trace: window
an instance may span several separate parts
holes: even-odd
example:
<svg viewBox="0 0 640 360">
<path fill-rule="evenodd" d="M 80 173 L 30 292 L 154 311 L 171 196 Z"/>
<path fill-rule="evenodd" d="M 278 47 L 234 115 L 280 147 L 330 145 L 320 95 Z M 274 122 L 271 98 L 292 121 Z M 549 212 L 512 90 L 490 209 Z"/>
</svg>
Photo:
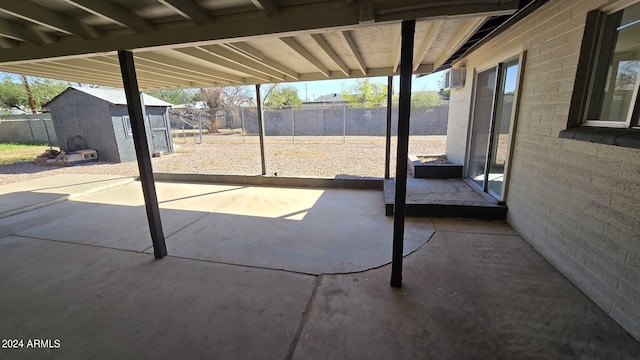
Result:
<svg viewBox="0 0 640 360">
<path fill-rule="evenodd" d="M 635 128 L 639 126 L 640 99 L 638 95 L 640 64 L 640 2 L 620 11 L 610 14 L 606 14 L 599 11 L 592 11 L 588 15 L 578 73 L 578 78 L 582 77 L 586 91 L 574 92 L 574 97 L 584 96 L 585 101 L 573 101 L 571 106 L 580 106 L 584 108 L 580 111 L 573 109 L 575 113 L 580 113 L 579 124 L 587 126 L 622 128 Z M 577 83 L 582 82 L 576 78 Z"/>
<path fill-rule="evenodd" d="M 123 125 L 124 129 L 125 137 L 127 138 L 131 138 L 133 137 L 131 124 L 129 116 L 122 116 Z"/>
<path fill-rule="evenodd" d="M 604 20 L 599 54 L 596 63 L 588 111 L 585 125 L 621 127 L 634 127 L 639 125 L 637 108 L 640 61 L 640 3 L 607 16 Z"/>
<path fill-rule="evenodd" d="M 607 13 L 597 10 L 589 12 L 587 16 L 566 130 L 560 132 L 559 137 L 625 147 L 640 148 L 640 98 L 639 93 L 640 73 L 640 3 L 636 3 L 618 11 Z"/>
</svg>

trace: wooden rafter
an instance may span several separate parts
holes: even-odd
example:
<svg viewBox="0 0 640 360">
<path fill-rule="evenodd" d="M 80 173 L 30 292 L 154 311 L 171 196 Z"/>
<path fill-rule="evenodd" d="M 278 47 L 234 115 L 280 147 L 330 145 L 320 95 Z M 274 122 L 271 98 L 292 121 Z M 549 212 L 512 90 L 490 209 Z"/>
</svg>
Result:
<svg viewBox="0 0 640 360">
<path fill-rule="evenodd" d="M 19 24 L 6 20 L 0 18 L 0 35 L 17 40 L 37 44 L 50 44 L 54 42 L 54 37 L 41 31 Z"/>
<path fill-rule="evenodd" d="M 194 82 L 189 80 L 184 77 L 169 76 L 162 74 L 156 69 L 149 69 L 148 67 L 144 67 L 137 66 L 138 73 L 146 79 L 156 81 L 160 83 L 164 82 L 177 85 L 179 87 L 195 87 Z M 97 65 L 102 65 L 112 69 L 114 68 L 119 69 L 119 62 L 116 56 L 102 56 L 98 57 L 92 58 L 86 60 L 94 62 L 94 64 L 87 67 L 91 68 Z"/>
<path fill-rule="evenodd" d="M 277 15 L 279 12 L 279 7 L 275 1 L 273 0 L 251 0 L 251 1 L 257 8 L 263 12 L 268 16 Z"/>
<path fill-rule="evenodd" d="M 342 31 L 340 33 L 347 44 L 349 49 L 350 49 L 358 64 L 359 68 L 364 76 L 368 75 L 367 74 L 367 68 L 363 59 L 354 42 L 350 31 Z"/>
<path fill-rule="evenodd" d="M 189 48 L 183 48 L 175 49 L 175 51 L 182 53 L 186 55 L 206 61 L 247 75 L 266 82 L 270 82 L 270 78 L 268 76 L 244 66 L 239 65 L 198 47 L 191 47 Z"/>
<path fill-rule="evenodd" d="M 207 76 L 199 76 L 189 72 L 185 72 L 178 69 L 163 65 L 146 59 L 140 58 L 136 56 L 136 64 L 138 68 L 153 71 L 157 74 L 165 77 L 177 79 L 187 80 L 194 84 L 207 84 L 203 86 L 201 85 L 199 87 L 217 86 L 222 83 L 221 79 Z"/>
<path fill-rule="evenodd" d="M 350 76 L 350 71 L 339 55 L 335 52 L 322 36 L 321 34 L 311 34 L 312 38 L 316 43 L 334 62 L 339 68 L 342 73 L 346 76 Z"/>
<path fill-rule="evenodd" d="M 400 63 L 401 53 L 402 47 L 401 49 L 402 41 L 402 37 L 400 33 L 396 38 L 395 47 L 395 49 L 393 57 L 393 61 L 392 72 L 395 74 L 398 70 L 399 65 Z"/>
<path fill-rule="evenodd" d="M 171 8 L 182 16 L 191 19 L 195 24 L 199 25 L 207 23 L 212 22 L 214 19 L 213 15 L 209 12 L 201 7 L 191 0 L 157 0 L 166 6 Z"/>
<path fill-rule="evenodd" d="M 189 63 L 170 56 L 163 55 L 155 52 L 138 52 L 135 54 L 136 58 L 140 58 L 170 67 L 183 72 L 205 77 L 232 84 L 241 84 L 244 80 L 240 77 L 198 65 Z"/>
<path fill-rule="evenodd" d="M 296 40 L 292 37 L 283 37 L 279 39 L 311 64 L 322 73 L 326 78 L 330 77 L 330 70 L 325 66 L 316 58 L 308 51 Z"/>
<path fill-rule="evenodd" d="M 86 11 L 98 16 L 102 17 L 138 32 L 151 31 L 155 29 L 154 25 L 145 19 L 138 16 L 125 7 L 119 5 L 115 3 L 108 1 L 80 0 L 64 0 L 67 2 Z"/>
<path fill-rule="evenodd" d="M 229 44 L 224 45 L 234 51 L 250 59 L 260 62 L 266 66 L 296 80 L 298 80 L 300 76 L 298 73 L 278 62 L 273 60 L 270 58 L 265 56 L 259 51 L 249 45 L 245 43 L 233 43 Z"/>
<path fill-rule="evenodd" d="M 5 12 L 9 13 L 23 19 L 52 29 L 57 30 L 83 38 L 96 38 L 103 35 L 103 32 L 93 27 L 83 23 L 62 13 L 56 12 L 35 3 L 28 1 L 0 0 L 0 9 Z"/>
<path fill-rule="evenodd" d="M 285 75 L 268 67 L 264 66 L 261 62 L 245 57 L 222 45 L 204 45 L 202 48 L 218 56 L 236 64 L 244 68 L 252 69 L 265 75 L 270 76 L 281 81 L 284 81 Z"/>
<path fill-rule="evenodd" d="M 0 48 L 5 49 L 9 49 L 16 46 L 16 44 L 10 39 L 3 37 L 0 36 Z"/>
<path fill-rule="evenodd" d="M 473 35 L 482 25 L 485 21 L 487 17 L 480 17 L 476 18 L 473 18 L 467 21 L 467 23 L 460 29 L 452 40 L 448 42 L 448 49 L 436 60 L 434 64 L 434 68 L 438 68 L 454 54 L 456 50 Z"/>
<path fill-rule="evenodd" d="M 427 53 L 433 44 L 439 32 L 443 23 L 440 19 L 440 21 L 436 21 L 431 24 L 428 32 L 423 42 L 417 50 L 416 49 L 413 66 L 413 71 L 416 71 L 422 62 Z"/>
</svg>

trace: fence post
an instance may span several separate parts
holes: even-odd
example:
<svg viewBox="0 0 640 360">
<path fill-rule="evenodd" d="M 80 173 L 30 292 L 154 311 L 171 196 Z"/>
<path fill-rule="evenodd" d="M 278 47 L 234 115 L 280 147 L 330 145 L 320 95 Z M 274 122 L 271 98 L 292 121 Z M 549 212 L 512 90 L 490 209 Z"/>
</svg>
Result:
<svg viewBox="0 0 640 360">
<path fill-rule="evenodd" d="M 292 118 L 292 143 L 295 144 L 295 119 L 294 108 L 292 104 L 291 108 Z"/>
<path fill-rule="evenodd" d="M 346 142 L 346 105 L 343 105 L 343 144 L 347 143 Z"/>
<path fill-rule="evenodd" d="M 242 140 L 244 144 L 245 142 L 245 138 L 244 121 L 244 108 L 242 107 L 240 108 L 241 124 L 241 128 Z"/>
<path fill-rule="evenodd" d="M 50 150 L 51 149 L 52 149 L 51 139 L 49 133 L 48 128 L 46 122 L 46 121 L 44 118 L 42 119 L 45 130 L 47 137 Z"/>
<path fill-rule="evenodd" d="M 198 115 L 199 130 L 200 138 L 200 143 L 198 144 L 202 144 L 203 142 L 203 133 L 202 118 L 202 114 L 199 110 Z"/>
<path fill-rule="evenodd" d="M 36 142 L 32 127 L 31 122 L 29 117 L 27 115 L 27 120 L 30 131 L 31 136 L 32 138 L 32 142 L 34 143 Z"/>
<path fill-rule="evenodd" d="M 180 118 L 181 122 L 182 132 L 184 143 L 185 144 L 187 143 L 186 134 L 184 125 L 184 121 L 181 119 Z"/>
</svg>

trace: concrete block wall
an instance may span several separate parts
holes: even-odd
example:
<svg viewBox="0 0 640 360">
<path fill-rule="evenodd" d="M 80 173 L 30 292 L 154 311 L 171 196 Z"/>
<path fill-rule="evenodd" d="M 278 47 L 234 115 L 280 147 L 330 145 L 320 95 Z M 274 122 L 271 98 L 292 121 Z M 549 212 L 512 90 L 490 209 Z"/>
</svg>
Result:
<svg viewBox="0 0 640 360">
<path fill-rule="evenodd" d="M 466 88 L 452 92 L 447 152 L 451 159 L 464 160 L 471 102 L 473 70 L 506 60 L 508 55 L 527 50 L 527 55 L 521 89 L 507 198 L 509 223 L 540 253 L 632 335 L 640 341 L 640 150 L 558 138 L 558 133 L 567 127 L 567 120 L 587 12 L 615 2 L 599 0 L 577 1 L 552 0 L 526 18 L 470 55 L 459 66 L 468 68 Z"/>
<path fill-rule="evenodd" d="M 264 110 L 265 132 L 266 136 L 290 136 L 294 131 L 296 135 L 311 135 L 318 136 L 327 135 L 340 136 L 344 133 L 349 136 L 384 136 L 386 132 L 386 108 L 351 108 L 334 107 L 324 109 L 268 110 Z M 447 125 L 449 110 L 449 106 L 446 104 L 427 109 L 412 109 L 410 131 L 412 135 L 443 135 L 447 133 Z M 244 110 L 243 114 L 245 130 L 250 134 L 257 134 L 258 128 L 257 111 Z M 392 135 L 396 136 L 397 128 L 397 108 L 392 110 Z M 296 120 L 292 125 L 292 118 Z"/>
</svg>

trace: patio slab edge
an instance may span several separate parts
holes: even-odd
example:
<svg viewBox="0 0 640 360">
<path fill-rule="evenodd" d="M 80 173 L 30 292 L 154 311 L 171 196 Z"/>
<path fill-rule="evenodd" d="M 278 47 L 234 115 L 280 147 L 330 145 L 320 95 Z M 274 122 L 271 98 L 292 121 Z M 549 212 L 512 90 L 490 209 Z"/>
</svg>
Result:
<svg viewBox="0 0 640 360">
<path fill-rule="evenodd" d="M 60 194 L 60 196 L 56 198 L 47 200 L 5 211 L 0 213 L 0 219 L 26 212 L 58 203 L 68 200 L 71 200 L 102 191 L 122 186 L 137 180 L 137 177 L 124 177 L 126 178 L 116 179 L 105 184 L 90 188 L 86 190 L 75 193 L 67 194 Z"/>
<path fill-rule="evenodd" d="M 352 179 L 344 178 L 293 177 L 268 176 L 260 175 L 229 175 L 207 174 L 179 173 L 154 173 L 154 180 L 161 182 L 176 182 L 199 183 L 231 184 L 240 185 L 263 186 L 286 187 L 313 188 L 357 189 L 364 190 L 383 190 L 384 186 L 384 180 L 375 178 Z"/>
</svg>

